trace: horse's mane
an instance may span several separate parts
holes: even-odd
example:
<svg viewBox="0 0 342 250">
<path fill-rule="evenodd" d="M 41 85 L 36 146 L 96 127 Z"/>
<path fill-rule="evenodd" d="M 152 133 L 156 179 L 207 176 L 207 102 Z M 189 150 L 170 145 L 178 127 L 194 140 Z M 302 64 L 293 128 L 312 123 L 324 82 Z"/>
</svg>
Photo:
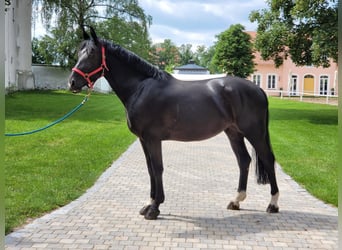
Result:
<svg viewBox="0 0 342 250">
<path fill-rule="evenodd" d="M 134 69 L 144 74 L 149 77 L 151 77 L 158 80 L 162 80 L 168 78 L 169 74 L 166 72 L 159 69 L 148 62 L 134 53 L 124 48 L 119 45 L 103 40 L 101 40 L 101 43 L 105 45 L 106 49 L 109 53 L 113 53 L 119 60 L 129 65 Z"/>
</svg>

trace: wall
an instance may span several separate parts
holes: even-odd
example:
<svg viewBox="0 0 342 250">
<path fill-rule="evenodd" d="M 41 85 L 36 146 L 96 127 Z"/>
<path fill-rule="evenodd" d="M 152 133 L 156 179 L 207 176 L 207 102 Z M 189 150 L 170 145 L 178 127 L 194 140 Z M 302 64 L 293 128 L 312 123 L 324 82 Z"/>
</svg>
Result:
<svg viewBox="0 0 342 250">
<path fill-rule="evenodd" d="M 32 0 L 12 0 L 10 5 L 6 7 L 5 18 L 5 54 L 6 58 L 5 63 L 5 86 L 7 90 L 17 90 L 34 89 L 34 84 L 33 75 L 31 69 L 31 60 L 32 56 L 31 43 L 31 24 Z"/>
<path fill-rule="evenodd" d="M 54 90 L 63 89 L 68 89 L 68 79 L 72 71 L 56 66 L 38 65 L 33 65 L 32 68 L 35 84 L 36 89 Z M 112 90 L 108 83 L 104 78 L 99 78 L 96 82 L 94 86 L 94 90 L 99 92 L 106 93 L 111 92 Z"/>
<path fill-rule="evenodd" d="M 286 60 L 282 66 L 278 68 L 276 68 L 272 65 L 265 63 L 259 63 L 256 68 L 256 71 L 247 79 L 253 80 L 253 75 L 261 75 L 261 86 L 259 86 L 265 90 L 268 90 L 269 92 L 274 91 L 274 95 L 279 95 L 279 90 L 283 90 L 284 95 L 313 95 L 317 96 L 322 94 L 321 87 L 321 77 L 324 76 L 328 77 L 327 80 L 327 92 L 326 90 L 327 95 L 337 95 L 338 88 L 337 79 L 337 65 L 333 62 L 329 68 L 307 66 L 299 67 L 294 64 L 291 60 Z M 313 88 L 308 91 L 304 89 L 305 77 L 309 75 L 313 76 L 314 85 Z M 267 81 L 268 75 L 276 75 L 276 85 L 275 89 L 269 89 L 267 85 Z M 291 85 L 294 86 L 294 80 L 292 79 L 295 75 L 297 78 L 295 91 L 291 91 Z"/>
<path fill-rule="evenodd" d="M 35 84 L 35 88 L 38 89 L 46 89 L 50 90 L 63 89 L 67 89 L 68 87 L 68 78 L 70 74 L 70 70 L 65 70 L 59 67 L 52 66 L 38 65 L 32 65 L 32 69 L 34 77 Z"/>
</svg>

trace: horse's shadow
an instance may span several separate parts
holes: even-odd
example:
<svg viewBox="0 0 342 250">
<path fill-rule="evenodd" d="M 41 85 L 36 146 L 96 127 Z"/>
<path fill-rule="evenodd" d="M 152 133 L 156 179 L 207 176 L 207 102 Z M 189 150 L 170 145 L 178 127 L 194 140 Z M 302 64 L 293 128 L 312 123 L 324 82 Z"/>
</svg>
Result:
<svg viewBox="0 0 342 250">
<path fill-rule="evenodd" d="M 248 210 L 242 210 L 245 212 L 240 214 L 228 215 L 222 218 L 218 218 L 183 216 L 172 214 L 161 214 L 159 219 L 194 224 L 191 226 L 187 226 L 185 231 L 183 227 L 177 232 L 173 232 L 173 237 L 184 238 L 194 238 L 201 235 L 209 235 L 213 238 L 231 237 L 238 236 L 277 231 L 285 231 L 289 232 L 294 231 L 306 231 L 317 230 L 334 231 L 337 235 L 338 225 L 338 216 L 320 214 L 296 211 L 289 211 L 283 210 L 279 213 L 275 214 L 269 214 L 262 211 Z M 252 213 L 245 213 L 246 211 L 250 211 Z"/>
</svg>

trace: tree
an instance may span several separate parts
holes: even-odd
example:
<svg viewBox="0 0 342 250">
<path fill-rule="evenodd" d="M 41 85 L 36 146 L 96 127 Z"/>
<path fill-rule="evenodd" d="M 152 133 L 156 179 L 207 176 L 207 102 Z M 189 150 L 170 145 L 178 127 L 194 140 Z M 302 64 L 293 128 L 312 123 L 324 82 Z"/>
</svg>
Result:
<svg viewBox="0 0 342 250">
<path fill-rule="evenodd" d="M 214 65 L 218 67 L 222 71 L 228 74 L 245 78 L 254 72 L 254 64 L 253 60 L 254 58 L 251 40 L 251 36 L 244 31 L 245 27 L 240 24 L 232 25 L 231 24 L 230 28 L 223 32 L 217 36 L 218 40 L 216 44 L 216 48 L 213 60 Z"/>
<path fill-rule="evenodd" d="M 278 68 L 289 55 L 293 61 L 298 66 L 309 65 L 328 67 L 330 66 L 329 58 L 337 62 L 338 55 L 337 14 L 337 1 L 331 0 L 302 0 L 298 1 L 286 0 L 268 0 L 269 9 L 265 9 L 258 11 L 253 11 L 250 15 L 250 21 L 258 23 L 257 34 L 255 45 L 257 50 L 261 52 L 261 55 L 264 60 L 272 59 Z"/>
<path fill-rule="evenodd" d="M 53 60 L 49 61 L 48 60 L 46 56 L 46 49 L 41 49 L 44 47 L 42 46 L 41 46 L 39 41 L 37 38 L 33 38 L 32 41 L 32 63 L 35 64 L 52 64 Z"/>
<path fill-rule="evenodd" d="M 182 44 L 178 49 L 180 57 L 180 61 L 179 62 L 180 65 L 184 65 L 189 63 L 189 61 L 194 59 L 194 54 L 191 49 L 192 49 L 192 45 L 190 44 Z"/>
<path fill-rule="evenodd" d="M 96 25 L 97 33 L 101 38 L 109 39 L 115 43 L 120 45 L 126 48 L 140 56 L 148 60 L 150 56 L 150 52 L 152 44 L 151 40 L 149 39 L 149 35 L 148 31 L 146 27 L 142 26 L 136 21 L 127 21 L 122 18 L 118 17 L 114 17 L 108 20 L 101 22 Z"/>
<path fill-rule="evenodd" d="M 152 55 L 152 63 L 156 65 L 161 69 L 166 71 L 171 72 L 176 65 L 178 65 L 180 56 L 179 53 L 178 49 L 174 43 L 169 39 L 165 39 L 164 42 L 158 44 L 154 44 L 152 47 L 151 51 Z"/>
<path fill-rule="evenodd" d="M 199 46 L 198 46 L 194 56 L 197 64 L 208 69 L 211 73 L 218 73 L 220 70 L 215 66 L 213 62 L 213 58 L 215 53 L 215 46 L 210 46 L 212 47 L 207 48 L 203 45 Z"/>
<path fill-rule="evenodd" d="M 41 4 L 42 8 L 41 14 L 46 26 L 50 30 L 50 34 L 46 35 L 42 39 L 44 43 L 51 42 L 49 53 L 51 53 L 55 59 L 54 62 L 67 67 L 71 67 L 75 64 L 76 60 L 78 45 L 81 40 L 82 35 L 80 27 L 83 25 L 91 25 L 95 27 L 97 25 L 103 29 L 101 33 L 105 39 L 112 39 L 108 34 L 114 35 L 116 28 L 115 24 L 120 24 L 119 27 L 123 27 L 128 30 L 127 33 L 134 34 L 143 34 L 138 38 L 145 37 L 144 45 L 149 44 L 147 27 L 151 24 L 152 17 L 145 14 L 143 9 L 139 6 L 137 0 L 100 0 L 96 1 L 92 0 L 34 0 L 33 3 L 37 8 L 32 8 L 36 11 Z M 126 43 L 125 46 L 128 47 L 135 43 L 141 43 L 141 40 L 136 41 L 131 38 L 130 43 Z M 148 50 L 146 46 L 142 46 L 146 56 Z M 104 21 L 106 22 L 103 25 L 97 24 Z M 55 25 L 51 28 L 52 20 Z"/>
</svg>

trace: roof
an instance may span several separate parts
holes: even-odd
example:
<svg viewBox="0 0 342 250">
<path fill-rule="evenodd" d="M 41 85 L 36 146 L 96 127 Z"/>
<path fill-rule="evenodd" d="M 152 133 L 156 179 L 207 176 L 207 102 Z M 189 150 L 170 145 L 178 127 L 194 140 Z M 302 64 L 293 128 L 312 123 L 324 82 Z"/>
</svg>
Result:
<svg viewBox="0 0 342 250">
<path fill-rule="evenodd" d="M 195 70 L 202 71 L 206 71 L 208 70 L 204 67 L 202 67 L 200 66 L 195 64 L 195 62 L 191 60 L 188 64 L 181 66 L 173 68 L 176 70 Z"/>
</svg>

